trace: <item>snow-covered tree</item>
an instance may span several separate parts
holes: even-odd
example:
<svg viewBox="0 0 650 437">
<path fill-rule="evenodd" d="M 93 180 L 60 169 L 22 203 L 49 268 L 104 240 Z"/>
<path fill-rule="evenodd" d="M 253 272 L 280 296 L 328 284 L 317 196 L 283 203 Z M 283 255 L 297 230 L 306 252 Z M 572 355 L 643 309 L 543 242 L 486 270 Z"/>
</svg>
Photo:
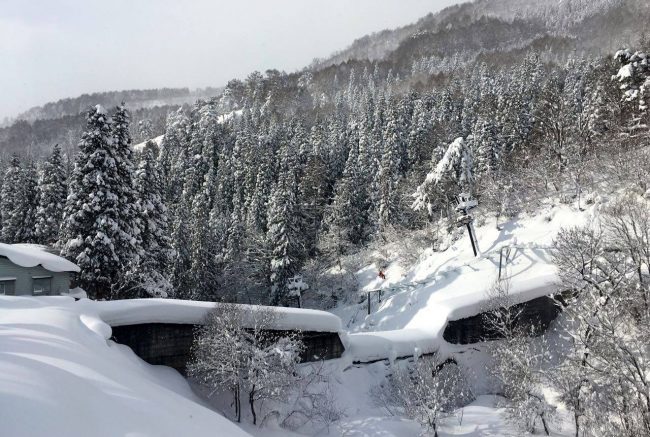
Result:
<svg viewBox="0 0 650 437">
<path fill-rule="evenodd" d="M 499 137 L 496 126 L 488 119 L 479 118 L 476 123 L 472 131 L 471 142 L 471 147 L 473 150 L 475 170 L 477 177 L 488 175 L 498 172 L 503 161 L 502 150 L 502 142 Z"/>
<path fill-rule="evenodd" d="M 383 146 L 379 160 L 379 171 L 377 174 L 377 184 L 379 188 L 379 224 L 381 232 L 385 232 L 390 225 L 397 223 L 399 212 L 399 200 L 397 196 L 398 192 L 397 188 L 400 178 L 400 168 L 407 159 L 403 154 L 405 150 L 403 146 L 402 135 L 399 128 L 397 120 L 397 116 L 394 110 L 388 110 L 385 115 L 385 125 L 382 135 L 382 139 L 381 143 Z"/>
<path fill-rule="evenodd" d="M 142 152 L 141 160 L 135 174 L 135 187 L 137 194 L 137 205 L 139 216 L 139 225 L 143 252 L 137 267 L 136 282 L 143 291 L 152 296 L 169 295 L 173 293 L 169 275 L 173 253 L 169 233 L 169 225 L 168 210 L 163 200 L 163 183 L 160 176 L 155 154 L 156 148 L 155 143 L 147 142 Z"/>
<path fill-rule="evenodd" d="M 185 197 L 176 205 L 171 237 L 174 254 L 171 271 L 172 273 L 171 280 L 174 292 L 178 297 L 186 299 L 191 297 L 191 291 L 192 281 L 189 273 L 191 266 L 191 227 L 190 229 L 191 200 Z"/>
<path fill-rule="evenodd" d="M 648 400 L 650 383 L 647 377 L 650 367 L 647 349 L 650 333 L 648 270 L 650 263 L 650 209 L 646 201 L 628 196 L 608 210 L 602 220 L 602 226 L 569 228 L 560 232 L 555 243 L 554 260 L 559 269 L 563 287 L 577 291 L 575 297 L 570 300 L 566 308 L 567 330 L 572 341 L 568 357 L 554 372 L 557 376 L 557 386 L 565 404 L 574 414 L 576 435 L 614 435 L 629 436 L 646 435 L 650 430 L 650 404 Z"/>
<path fill-rule="evenodd" d="M 208 314 L 204 324 L 200 328 L 193 347 L 194 358 L 188 369 L 189 373 L 209 388 L 211 395 L 223 389 L 233 392 L 236 420 L 241 422 L 242 402 L 242 395 L 248 404 L 251 412 L 253 424 L 257 424 L 259 414 L 263 414 L 262 418 L 275 412 L 269 402 L 284 402 L 299 380 L 298 365 L 303 346 L 296 332 L 279 337 L 269 330 L 279 321 L 281 316 L 274 310 L 260 307 L 242 307 L 226 304 L 221 304 Z M 261 406 L 266 406 L 267 410 L 260 411 Z"/>
<path fill-rule="evenodd" d="M 30 162 L 23 168 L 17 155 L 13 155 L 5 174 L 0 197 L 0 213 L 2 217 L 2 240 L 6 243 L 27 243 L 34 242 L 34 230 L 38 197 L 37 188 L 37 173 L 34 163 Z"/>
<path fill-rule="evenodd" d="M 280 178 L 272 191 L 269 207 L 267 241 L 267 246 L 270 253 L 270 267 L 271 275 L 270 280 L 272 287 L 272 302 L 276 304 L 283 302 L 287 294 L 287 283 L 288 279 L 298 274 L 304 259 L 304 243 L 300 227 L 301 219 L 297 201 L 297 195 L 298 185 L 289 148 L 285 146 L 282 153 L 282 161 Z"/>
<path fill-rule="evenodd" d="M 19 159 L 17 155 L 13 155 L 5 171 L 5 175 L 3 179 L 2 192 L 0 199 L 0 212 L 2 220 L 2 240 L 6 243 L 12 243 L 16 242 L 16 235 L 18 234 L 22 218 L 18 212 L 19 199 L 22 182 L 22 170 Z"/>
<path fill-rule="evenodd" d="M 648 95 L 650 92 L 650 58 L 647 53 L 637 51 L 633 53 L 628 49 L 618 51 L 615 55 L 615 59 L 620 63 L 620 68 L 615 77 L 624 92 L 624 99 L 629 102 L 638 101 L 638 109 L 645 112 L 648 108 Z"/>
<path fill-rule="evenodd" d="M 60 146 L 56 145 L 49 159 L 44 163 L 41 176 L 38 187 L 39 194 L 38 195 L 39 203 L 36 215 L 35 235 L 38 242 L 47 245 L 54 245 L 58 240 L 60 227 L 67 195 L 67 177 Z"/>
<path fill-rule="evenodd" d="M 214 174 L 212 170 L 206 175 L 202 190 L 193 199 L 191 214 L 191 236 L 190 259 L 191 266 L 189 273 L 192 283 L 190 297 L 195 300 L 214 300 L 217 296 L 218 282 L 220 275 L 216 262 L 220 248 L 215 247 L 210 221 L 212 191 L 214 187 Z"/>
<path fill-rule="evenodd" d="M 122 271 L 114 285 L 117 292 L 129 296 L 133 287 L 133 280 L 134 270 L 139 263 L 143 253 L 142 249 L 140 212 L 138 200 L 138 195 L 135 185 L 135 167 L 133 163 L 133 152 L 131 147 L 132 143 L 130 132 L 130 114 L 123 103 L 115 108 L 111 119 L 113 154 L 116 173 L 116 178 L 113 182 L 114 193 L 118 196 L 117 217 L 119 229 L 118 235 L 119 239 L 116 243 L 115 250 L 122 266 Z"/>
<path fill-rule="evenodd" d="M 19 188 L 19 198 L 16 208 L 16 212 L 20 218 L 20 225 L 15 238 L 16 242 L 33 243 L 36 241 L 35 230 L 37 209 L 39 201 L 38 196 L 38 172 L 35 163 L 32 161 L 27 164 L 23 170 L 21 186 Z"/>
<path fill-rule="evenodd" d="M 407 148 L 408 166 L 409 168 L 420 163 L 428 155 L 430 155 L 429 143 L 431 140 L 431 116 L 427 111 L 423 101 L 420 99 L 415 101 L 413 113 L 407 140 Z"/>
<path fill-rule="evenodd" d="M 534 339 L 530 338 L 542 332 L 537 325 L 529 327 L 525 322 L 521 323 L 523 316 L 523 307 L 515 305 L 507 280 L 499 280 L 491 289 L 488 307 L 492 309 L 485 318 L 487 330 L 500 340 L 488 343 L 488 350 L 492 358 L 489 372 L 499 384 L 499 390 L 506 399 L 505 405 L 508 416 L 526 432 L 535 433 L 539 424 L 546 435 L 550 435 L 550 425 L 555 415 L 555 408 L 546 400 L 543 387 L 550 382 L 544 367 L 551 355 L 549 345 L 545 338 Z"/>
<path fill-rule="evenodd" d="M 366 241 L 369 235 L 368 222 L 368 202 L 359 165 L 358 146 L 353 144 L 350 151 L 343 174 L 336 187 L 334 199 L 328 210 L 328 214 L 325 220 L 326 232 L 321 238 L 321 245 L 325 251 L 334 255 L 335 259 L 340 260 L 341 256 L 347 253 L 349 249 Z"/>
<path fill-rule="evenodd" d="M 473 165 L 473 155 L 471 150 L 466 141 L 461 136 L 450 144 L 442 158 L 436 163 L 432 171 L 428 173 L 424 181 L 417 189 L 416 193 L 414 194 L 415 200 L 413 204 L 413 209 L 421 209 L 426 207 L 430 210 L 432 206 L 431 190 L 440 185 L 445 184 L 449 186 L 448 190 L 471 191 L 474 180 L 474 176 L 472 171 Z M 453 191 L 447 195 L 456 196 Z"/>
<path fill-rule="evenodd" d="M 80 149 L 71 178 L 70 192 L 65 207 L 60 242 L 62 255 L 79 265 L 81 269 L 78 279 L 80 286 L 95 298 L 114 298 L 122 285 L 121 276 L 124 271 L 133 266 L 133 252 L 135 247 L 133 239 L 135 212 L 130 202 L 135 199 L 124 192 L 132 189 L 132 182 L 129 178 L 130 164 L 125 161 L 127 144 L 116 144 L 117 140 L 124 141 L 124 137 L 115 133 L 112 128 L 112 120 L 104 108 L 98 105 L 90 110 L 87 115 L 87 127 L 80 144 Z M 118 134 L 126 127 L 118 127 Z"/>
</svg>

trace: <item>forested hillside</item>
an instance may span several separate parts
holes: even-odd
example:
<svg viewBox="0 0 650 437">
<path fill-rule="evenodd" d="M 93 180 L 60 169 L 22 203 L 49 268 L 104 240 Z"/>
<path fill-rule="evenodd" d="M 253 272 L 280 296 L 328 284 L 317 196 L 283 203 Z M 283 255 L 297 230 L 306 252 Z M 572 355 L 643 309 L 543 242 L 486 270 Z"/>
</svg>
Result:
<svg viewBox="0 0 650 437">
<path fill-rule="evenodd" d="M 83 129 L 85 114 L 90 107 L 100 104 L 107 107 L 115 106 L 125 102 L 132 113 L 133 122 L 131 132 L 135 140 L 139 142 L 163 131 L 167 115 L 185 104 L 190 104 L 199 99 L 220 95 L 223 89 L 213 88 L 198 89 L 191 91 L 187 88 L 165 89 L 131 90 L 85 94 L 75 98 L 68 98 L 33 108 L 19 115 L 11 122 L 4 126 L 0 125 L 0 157 L 16 153 L 39 161 L 51 151 L 55 144 L 59 144 L 68 155 L 73 155 Z"/>
<path fill-rule="evenodd" d="M 58 149 L 44 165 L 15 156 L 6 162 L 1 201 L 2 239 L 7 242 L 31 241 L 58 245 L 64 255 L 82 266 L 81 285 L 99 297 L 135 296 L 154 290 L 190 299 L 283 303 L 289 299 L 291 279 L 309 267 L 335 265 L 345 254 L 434 225 L 450 230 L 454 225 L 453 209 L 456 196 L 464 191 L 478 198 L 485 210 L 502 217 L 535 207 L 534 198 L 571 189 L 580 200 L 586 168 L 621 151 L 634 151 L 648 143 L 645 88 L 648 74 L 647 45 L 637 24 L 647 10 L 634 0 L 599 2 L 597 7 L 565 9 L 575 1 L 526 6 L 514 15 L 506 2 L 481 2 L 455 7 L 420 21 L 420 29 L 376 63 L 363 58 L 289 74 L 273 70 L 229 82 L 222 96 L 178 109 L 168 116 L 162 132 L 154 128 L 138 135 L 145 138 L 164 133 L 160 147 L 152 143 L 136 155 L 130 149 L 140 113 L 130 114 L 123 105 L 110 115 L 100 104 L 88 111 L 77 156 Z M 621 38 L 629 42 L 631 51 L 596 53 L 590 29 L 610 38 L 610 46 Z M 648 169 L 638 160 L 638 189 L 647 190 Z"/>
</svg>

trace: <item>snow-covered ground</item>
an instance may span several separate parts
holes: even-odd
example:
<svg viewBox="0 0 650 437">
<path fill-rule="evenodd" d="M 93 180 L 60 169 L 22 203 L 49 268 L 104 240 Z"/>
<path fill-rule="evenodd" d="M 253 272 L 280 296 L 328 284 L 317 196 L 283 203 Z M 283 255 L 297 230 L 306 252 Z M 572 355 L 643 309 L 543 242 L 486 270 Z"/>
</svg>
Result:
<svg viewBox="0 0 650 437">
<path fill-rule="evenodd" d="M 426 251 L 414 266 L 401 266 L 398 261 L 392 263 L 384 270 L 386 279 L 378 278 L 376 265 L 370 265 L 358 271 L 356 275 L 363 291 L 382 289 L 384 293 L 381 303 L 374 301 L 371 315 L 366 315 L 366 303 L 338 308 L 333 312 L 340 316 L 349 330 L 349 351 L 356 361 L 363 362 L 413 355 L 415 350 L 419 353 L 448 352 L 448 346 L 442 339 L 442 334 L 448 321 L 473 316 L 485 310 L 490 297 L 490 290 L 497 278 L 502 247 L 512 246 L 507 267 L 503 274 L 509 281 L 512 302 L 521 302 L 556 292 L 557 273 L 548 248 L 561 227 L 581 224 L 590 220 L 598 209 L 595 205 L 583 213 L 564 204 L 548 207 L 545 213 L 506 222 L 497 229 L 492 219 L 477 229 L 478 241 L 482 254 L 478 258 L 474 256 L 466 233 L 443 252 Z"/>
<path fill-rule="evenodd" d="M 110 324 L 159 321 L 196 321 L 202 317 L 211 305 L 199 303 L 158 300 L 136 300 L 129 302 L 109 302 L 75 301 L 69 297 L 0 297 L 0 434 L 14 437 L 55 435 L 76 436 L 183 436 L 293 435 L 287 431 L 245 426 L 244 431 L 212 409 L 194 394 L 184 379 L 171 368 L 147 365 L 125 347 L 108 340 L 111 334 Z M 367 317 L 364 303 L 335 309 L 350 334 L 345 340 L 347 351 L 343 358 L 331 362 L 337 404 L 346 415 L 328 429 L 310 430 L 310 434 L 342 436 L 418 436 L 422 430 L 415 422 L 391 414 L 385 406 L 379 405 L 371 390 L 383 382 L 391 369 L 389 361 L 358 365 L 353 362 L 404 356 L 436 350 L 465 354 L 459 361 L 478 370 L 484 363 L 484 354 L 477 348 L 463 351 L 440 340 L 446 321 L 473 315 L 484 309 L 488 292 L 497 275 L 500 247 L 507 245 L 520 247 L 512 252 L 506 273 L 512 282 L 511 292 L 526 300 L 553 290 L 556 273 L 545 247 L 549 245 L 560 228 L 585 222 L 595 215 L 598 205 L 582 213 L 565 205 L 557 205 L 539 214 L 505 223 L 499 231 L 492 220 L 477 228 L 482 256 L 474 259 L 466 234 L 441 252 L 425 251 L 414 265 L 402 265 L 396 259 L 385 269 L 386 280 L 379 280 L 375 265 L 368 265 L 356 274 L 363 290 L 384 289 L 385 294 L 380 306 Z M 522 435 L 504 420 L 503 412 L 478 384 L 477 400 L 445 420 L 441 435 L 482 436 Z M 339 318 L 323 312 L 288 310 L 287 320 L 301 328 L 342 329 Z"/>
<path fill-rule="evenodd" d="M 135 356 L 130 349 L 107 339 L 111 331 L 110 327 L 100 319 L 87 313 L 69 297 L 0 297 L 0 435 L 11 437 L 67 436 L 73 437 L 160 436 L 242 436 L 249 435 L 221 415 L 202 405 L 201 401 L 192 393 L 184 379 L 173 369 L 162 366 L 150 366 Z"/>
</svg>

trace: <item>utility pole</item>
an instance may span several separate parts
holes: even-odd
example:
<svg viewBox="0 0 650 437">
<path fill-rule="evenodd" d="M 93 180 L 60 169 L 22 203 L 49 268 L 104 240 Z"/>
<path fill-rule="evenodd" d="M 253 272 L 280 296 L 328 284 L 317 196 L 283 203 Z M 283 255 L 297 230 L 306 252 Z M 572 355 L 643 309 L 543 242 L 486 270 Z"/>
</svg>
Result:
<svg viewBox="0 0 650 437">
<path fill-rule="evenodd" d="M 467 227 L 473 252 L 475 257 L 479 255 L 479 249 L 473 224 L 474 218 L 468 213 L 470 211 L 478 206 L 478 201 L 466 193 L 460 193 L 457 197 L 458 204 L 455 209 L 461 214 L 457 219 L 456 223 L 458 227 L 466 226 Z"/>
</svg>

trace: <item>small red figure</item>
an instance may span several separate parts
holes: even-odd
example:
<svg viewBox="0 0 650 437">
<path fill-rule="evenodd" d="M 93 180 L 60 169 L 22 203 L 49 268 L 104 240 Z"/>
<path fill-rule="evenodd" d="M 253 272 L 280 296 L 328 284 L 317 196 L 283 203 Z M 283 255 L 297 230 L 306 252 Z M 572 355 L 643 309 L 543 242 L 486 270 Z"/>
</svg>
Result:
<svg viewBox="0 0 650 437">
<path fill-rule="evenodd" d="M 381 270 L 379 270 L 378 276 L 383 280 L 387 279 L 386 278 L 384 272 Z"/>
</svg>

